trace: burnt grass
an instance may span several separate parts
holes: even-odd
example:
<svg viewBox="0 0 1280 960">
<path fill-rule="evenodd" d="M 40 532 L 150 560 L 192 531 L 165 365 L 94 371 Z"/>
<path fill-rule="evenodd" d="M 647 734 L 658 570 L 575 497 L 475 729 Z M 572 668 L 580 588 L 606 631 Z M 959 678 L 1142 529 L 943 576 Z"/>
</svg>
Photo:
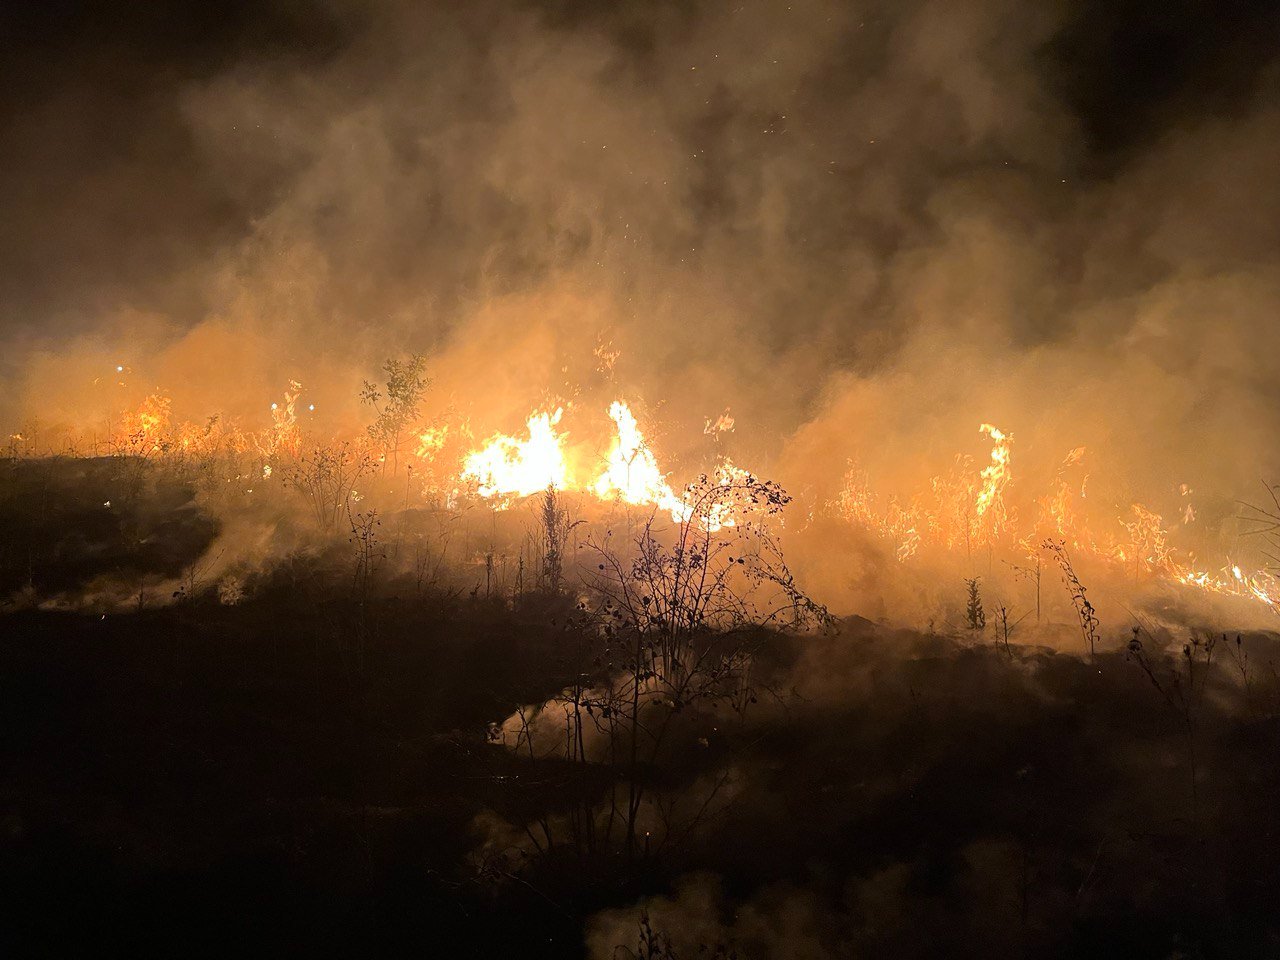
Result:
<svg viewBox="0 0 1280 960">
<path fill-rule="evenodd" d="M 1226 670 L 1216 670 L 1196 720 L 1197 794 L 1192 802 L 1183 723 L 1120 651 L 1089 663 L 1039 647 L 1014 648 L 898 631 L 850 617 L 829 635 L 753 635 L 759 677 L 773 688 L 740 725 L 691 720 L 667 767 L 651 774 L 664 792 L 688 790 L 698 777 L 733 764 L 740 785 L 732 803 L 681 841 L 636 864 L 562 854 L 538 859 L 503 877 L 476 870 L 482 814 L 519 824 L 558 809 L 575 775 L 556 762 L 524 759 L 488 740 L 488 724 L 562 689 L 576 673 L 593 671 L 566 632 L 570 601 L 540 596 L 515 605 L 386 583 L 371 613 L 359 609 L 345 572 L 322 557 L 265 575 L 242 604 L 224 606 L 211 591 L 119 612 L 54 610 L 14 601 L 0 615 L 0 955 L 11 956 L 306 954 L 579 957 L 589 917 L 672 891 L 682 877 L 706 871 L 723 891 L 723 925 L 732 925 L 736 908 L 782 889 L 802 898 L 813 919 L 799 935 L 827 956 L 1259 957 L 1280 955 L 1280 722 L 1273 711 L 1243 699 Z M 91 463 L 25 475 L 0 503 L 5 591 L 69 592 L 106 573 L 176 576 L 204 552 L 218 530 L 181 485 L 153 490 L 125 515 L 103 516 L 102 476 Z M 1245 637 L 1259 664 L 1275 651 L 1271 635 Z"/>
</svg>

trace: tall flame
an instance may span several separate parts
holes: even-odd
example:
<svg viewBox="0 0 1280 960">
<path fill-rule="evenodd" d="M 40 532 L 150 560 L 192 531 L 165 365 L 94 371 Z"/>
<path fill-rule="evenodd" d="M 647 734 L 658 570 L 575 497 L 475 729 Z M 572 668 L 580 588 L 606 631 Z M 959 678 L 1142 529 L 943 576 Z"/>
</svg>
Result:
<svg viewBox="0 0 1280 960">
<path fill-rule="evenodd" d="M 993 443 L 990 463 L 979 473 L 981 484 L 974 503 L 975 524 L 977 539 L 990 544 L 1005 530 L 1009 519 L 1004 500 L 1004 490 L 1011 478 L 1010 463 L 1010 445 L 1012 437 L 989 423 L 982 423 L 979 428 L 981 433 L 989 437 Z"/>
<path fill-rule="evenodd" d="M 601 499 L 617 499 L 632 505 L 655 505 L 672 510 L 680 503 L 659 468 L 655 456 L 649 447 L 634 415 L 625 402 L 620 400 L 612 402 L 608 413 L 616 427 L 616 434 L 606 459 L 604 470 L 594 484 L 593 490 Z"/>
<path fill-rule="evenodd" d="M 750 495 L 737 495 L 740 488 L 750 480 L 751 474 L 725 459 L 706 480 L 711 484 L 698 496 L 692 496 L 692 486 L 681 497 L 669 485 L 632 412 L 624 400 L 611 403 L 608 414 L 616 426 L 616 435 L 607 456 L 604 469 L 591 489 L 600 499 L 613 499 L 629 504 L 655 507 L 669 513 L 673 521 L 681 524 L 695 521 L 710 533 L 735 526 L 739 515 L 748 511 Z"/>
<path fill-rule="evenodd" d="M 1010 478 L 1010 437 L 992 424 L 982 423 L 979 429 L 982 434 L 990 437 L 994 444 L 991 454 L 991 463 L 980 472 L 982 483 L 975 502 L 975 512 L 980 517 L 1001 507 L 1003 490 Z"/>
<path fill-rule="evenodd" d="M 562 447 L 562 437 L 556 430 L 564 409 L 559 408 L 552 413 L 535 413 L 527 419 L 528 438 L 523 439 L 501 434 L 494 435 L 485 447 L 466 456 L 461 475 L 462 479 L 476 484 L 479 495 L 486 498 L 503 498 L 528 496 L 548 488 L 565 489 L 568 484 L 568 469 Z"/>
</svg>

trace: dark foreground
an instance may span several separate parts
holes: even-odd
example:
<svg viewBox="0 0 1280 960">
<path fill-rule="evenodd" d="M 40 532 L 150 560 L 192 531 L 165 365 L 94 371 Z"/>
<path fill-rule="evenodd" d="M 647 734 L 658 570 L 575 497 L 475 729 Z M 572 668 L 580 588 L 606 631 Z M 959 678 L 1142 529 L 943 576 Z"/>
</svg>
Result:
<svg viewBox="0 0 1280 960">
<path fill-rule="evenodd" d="M 235 607 L 207 593 L 117 614 L 10 609 L 0 617 L 0 956 L 301 954 L 573 957 L 587 954 L 698 957 L 724 947 L 743 957 L 1260 957 L 1280 955 L 1280 708 L 1271 661 L 1280 662 L 1273 635 L 1230 636 L 1184 711 L 1153 686 L 1117 642 L 1093 664 L 1032 645 L 1011 650 L 973 640 L 899 633 L 854 620 L 825 635 L 757 637 L 761 701 L 734 723 L 707 722 L 653 778 L 663 796 L 696 795 L 722 771 L 732 772 L 728 800 L 673 842 L 633 859 L 576 851 L 504 856 L 495 822 L 521 826 L 557 811 L 568 779 L 555 762 L 522 758 L 488 738 L 488 724 L 553 694 L 592 664 L 576 662 L 564 625 L 568 603 L 541 596 L 517 605 L 387 583 L 372 614 L 358 609 L 340 573 L 319 561 L 280 568 Z M 196 554 L 208 538 L 190 517 L 170 530 Z M 83 575 L 49 561 L 41 570 L 63 590 Z M 1155 655 L 1159 679 L 1172 691 L 1179 661 Z M 182 569 L 179 549 L 153 564 Z M 1252 656 L 1243 674 L 1228 647 Z"/>
<path fill-rule="evenodd" d="M 428 954 L 446 947 L 462 955 L 581 955 L 586 917 L 639 900 L 698 870 L 712 893 L 668 910 L 723 909 L 723 938 L 745 939 L 731 923 L 734 903 L 777 914 L 765 937 L 808 938 L 832 955 L 959 956 L 1268 956 L 1277 950 L 1276 868 L 1280 861 L 1277 718 L 1205 712 L 1198 732 L 1198 784 L 1193 807 L 1178 720 L 1117 654 L 1091 669 L 1070 657 L 956 648 L 944 640 L 927 641 L 857 635 L 777 641 L 778 670 L 826 670 L 810 693 L 711 747 L 742 770 L 740 795 L 685 843 L 633 870 L 552 861 L 516 877 L 485 876 L 476 868 L 477 816 L 490 809 L 519 822 L 556 801 L 547 794 L 557 775 L 486 741 L 486 722 L 554 691 L 569 669 L 552 628 L 472 610 L 402 620 L 403 632 L 367 654 L 363 672 L 325 630 L 323 612 L 280 595 L 240 609 L 190 607 L 104 619 L 26 612 L 3 619 L 2 932 L 5 956 L 128 953 L 215 956 L 234 950 Z"/>
</svg>

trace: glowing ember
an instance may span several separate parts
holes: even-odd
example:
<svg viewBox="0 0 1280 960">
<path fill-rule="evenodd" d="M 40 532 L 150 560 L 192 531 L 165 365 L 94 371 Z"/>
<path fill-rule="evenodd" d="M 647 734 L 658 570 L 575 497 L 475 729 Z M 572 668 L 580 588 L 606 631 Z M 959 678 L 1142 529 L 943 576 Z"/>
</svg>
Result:
<svg viewBox="0 0 1280 960">
<path fill-rule="evenodd" d="M 735 425 L 735 420 L 727 408 L 715 421 L 707 419 L 704 429 L 704 434 L 718 439 L 724 433 L 732 432 Z"/>
</svg>

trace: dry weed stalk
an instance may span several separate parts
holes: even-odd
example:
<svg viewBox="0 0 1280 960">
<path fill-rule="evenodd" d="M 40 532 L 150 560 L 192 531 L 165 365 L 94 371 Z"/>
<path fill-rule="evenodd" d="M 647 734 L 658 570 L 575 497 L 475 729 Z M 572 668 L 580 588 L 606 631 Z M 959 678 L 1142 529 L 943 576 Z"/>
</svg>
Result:
<svg viewBox="0 0 1280 960">
<path fill-rule="evenodd" d="M 1091 660 L 1095 657 L 1100 623 L 1093 606 L 1087 597 L 1086 589 L 1077 576 L 1064 542 L 1060 540 L 1046 539 L 1041 546 L 1050 551 L 1059 567 L 1076 613 L 1083 638 Z"/>
<path fill-rule="evenodd" d="M 1202 639 L 1194 634 L 1183 646 L 1180 659 L 1167 671 L 1148 653 L 1141 639 L 1142 626 L 1134 626 L 1128 646 L 1128 658 L 1135 663 L 1160 695 L 1162 700 L 1178 718 L 1184 734 L 1187 749 L 1193 822 L 1198 822 L 1198 777 L 1196 743 L 1196 731 L 1218 638 L 1210 635 Z"/>
</svg>

